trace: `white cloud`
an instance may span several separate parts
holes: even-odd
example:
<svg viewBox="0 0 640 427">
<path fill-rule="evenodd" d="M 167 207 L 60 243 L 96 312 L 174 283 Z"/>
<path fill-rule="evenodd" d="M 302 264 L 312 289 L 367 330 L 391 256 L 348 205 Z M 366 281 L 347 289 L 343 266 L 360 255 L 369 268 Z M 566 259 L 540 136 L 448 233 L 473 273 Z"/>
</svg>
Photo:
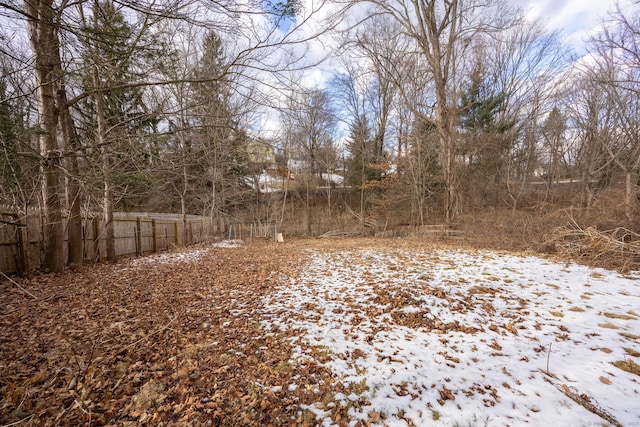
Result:
<svg viewBox="0 0 640 427">
<path fill-rule="evenodd" d="M 531 19 L 541 19 L 550 31 L 560 31 L 568 45 L 579 51 L 583 50 L 585 38 L 600 27 L 610 11 L 614 10 L 617 0 L 600 0 L 596 1 L 582 0 L 518 0 L 518 3 L 528 10 L 527 17 Z M 630 0 L 619 1 L 623 10 L 630 6 Z"/>
</svg>

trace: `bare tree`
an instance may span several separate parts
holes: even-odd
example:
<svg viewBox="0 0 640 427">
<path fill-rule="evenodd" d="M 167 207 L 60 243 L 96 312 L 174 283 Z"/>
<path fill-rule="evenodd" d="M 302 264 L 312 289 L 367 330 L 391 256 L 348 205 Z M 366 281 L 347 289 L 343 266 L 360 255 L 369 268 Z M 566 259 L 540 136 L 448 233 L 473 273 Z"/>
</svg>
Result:
<svg viewBox="0 0 640 427">
<path fill-rule="evenodd" d="M 614 130 L 616 126 L 616 117 L 613 110 L 613 106 L 609 101 L 603 87 L 595 82 L 589 71 L 587 73 L 580 73 L 574 84 L 574 90 L 570 92 L 567 112 L 575 141 L 574 146 L 574 156 L 581 183 L 581 205 L 587 208 L 591 207 L 595 201 L 599 191 L 610 184 L 613 170 L 613 162 L 605 148 L 605 142 L 613 137 Z"/>
<path fill-rule="evenodd" d="M 460 79 L 461 66 L 471 40 L 481 34 L 504 28 L 514 16 L 509 13 L 509 8 L 502 4 L 498 15 L 497 2 L 453 0 L 443 2 L 435 0 L 417 1 L 374 1 L 369 2 L 376 6 L 377 13 L 387 14 L 402 26 L 402 31 L 415 41 L 416 47 L 428 65 L 427 71 L 431 76 L 435 98 L 434 113 L 434 122 L 436 126 L 440 145 L 440 161 L 442 165 L 445 188 L 444 206 L 445 222 L 452 223 L 459 212 L 460 184 L 456 171 L 456 108 Z"/>
<path fill-rule="evenodd" d="M 306 194 L 306 224 L 308 233 L 312 234 L 311 190 L 315 188 L 317 179 L 322 172 L 321 165 L 321 153 L 327 150 L 332 143 L 336 122 L 336 118 L 327 92 L 319 89 L 309 89 L 300 92 L 296 98 L 291 98 L 287 114 L 292 127 L 292 132 L 293 145 L 297 145 L 299 152 L 303 153 L 306 164 L 306 170 L 304 175 Z"/>
<path fill-rule="evenodd" d="M 85 186 L 86 207 L 93 208 L 99 180 L 103 210 L 105 214 L 108 258 L 114 258 L 112 221 L 113 209 L 127 205 L 129 199 L 141 200 L 160 190 L 143 188 L 157 185 L 160 180 L 152 165 L 157 157 L 164 137 L 157 121 L 144 131 L 131 132 L 131 120 L 149 120 L 160 111 L 141 111 L 137 118 L 122 117 L 119 123 L 114 122 L 111 108 L 115 93 L 136 92 L 145 100 L 148 93 L 155 91 L 154 96 L 169 86 L 212 82 L 211 77 L 178 76 L 168 79 L 159 61 L 152 59 L 149 51 L 166 51 L 159 41 L 163 31 L 162 23 L 181 22 L 192 28 L 219 32 L 232 43 L 228 60 L 215 79 L 225 76 L 240 82 L 232 89 L 238 97 L 269 105 L 280 85 L 280 71 L 306 68 L 304 46 L 308 41 L 333 28 L 340 22 L 340 9 L 330 19 L 319 22 L 315 18 L 328 2 L 316 2 L 309 8 L 303 8 L 298 0 L 287 0 L 275 2 L 226 0 L 213 2 L 191 0 L 186 2 L 106 1 L 53 2 L 25 0 L 21 6 L 19 2 L 0 2 L 1 13 L 28 21 L 37 79 L 37 94 L 40 114 L 39 153 L 42 157 L 43 194 L 45 202 L 45 267 L 59 271 L 64 256 L 62 218 L 62 175 L 67 185 L 66 192 L 70 217 L 69 226 L 69 262 L 81 260 L 81 247 L 78 243 L 81 232 L 79 209 L 82 198 L 79 186 Z M 126 43 L 119 43 L 105 27 L 99 29 L 92 20 L 110 8 L 122 13 L 123 20 L 111 29 L 123 23 L 130 24 L 132 30 Z M 185 200 L 189 180 L 182 167 L 181 194 Z M 94 135 L 88 138 L 86 118 L 94 120 Z M 121 72 L 127 61 L 135 64 L 126 78 Z M 108 58 L 106 46 L 116 53 Z M 182 203 L 181 211 L 186 211 L 186 203 Z M 234 141 L 241 141 L 238 132 Z M 239 131 L 240 122 L 233 125 Z M 135 180 L 126 180 L 135 174 Z"/>
<path fill-rule="evenodd" d="M 60 169 L 62 151 L 58 145 L 57 136 L 58 110 L 56 104 L 56 96 L 55 91 L 57 79 L 57 72 L 60 68 L 59 47 L 57 18 L 53 6 L 53 0 L 38 1 L 34 0 L 25 0 L 25 12 L 28 17 L 29 38 L 34 56 L 37 87 L 36 93 L 39 116 L 39 133 L 41 161 L 41 169 L 43 177 L 44 222 L 44 234 L 45 238 L 43 267 L 55 272 L 59 272 L 63 270 L 65 262 L 64 255 L 64 233 L 62 213 L 62 203 L 60 199 Z"/>
<path fill-rule="evenodd" d="M 547 33 L 539 20 L 531 22 L 523 20 L 517 22 L 503 33 L 501 37 L 488 42 L 490 47 L 485 56 L 488 60 L 487 69 L 492 71 L 497 93 L 501 94 L 496 122 L 508 126 L 508 131 L 503 134 L 505 149 L 502 154 L 507 158 L 502 162 L 507 164 L 502 170 L 504 179 L 513 209 L 516 209 L 521 198 L 525 194 L 528 183 L 535 169 L 539 166 L 540 154 L 539 143 L 541 138 L 540 129 L 542 118 L 554 108 L 563 91 L 562 80 L 558 77 L 568 65 L 568 55 L 560 42 L 558 33 Z"/>
<path fill-rule="evenodd" d="M 631 176 L 638 174 L 640 165 L 640 123 L 638 117 L 640 106 L 638 99 L 640 92 L 640 33 L 638 29 L 640 25 L 640 13 L 626 14 L 618 5 L 610 20 L 603 27 L 602 31 L 592 37 L 589 45 L 592 56 L 596 60 L 597 73 L 593 75 L 598 83 L 604 86 L 608 100 L 614 104 L 617 126 L 614 132 L 615 137 L 603 143 L 610 157 L 625 175 L 625 195 L 624 204 L 627 218 L 632 221 L 635 202 L 636 187 Z"/>
<path fill-rule="evenodd" d="M 554 107 L 549 114 L 542 126 L 541 131 L 544 147 L 546 152 L 545 159 L 546 165 L 545 169 L 546 185 L 547 189 L 546 194 L 546 198 L 550 198 L 552 186 L 559 182 L 561 175 L 561 168 L 565 159 L 565 152 L 567 145 L 565 140 L 566 136 L 566 120 L 564 116 L 557 107 Z"/>
</svg>

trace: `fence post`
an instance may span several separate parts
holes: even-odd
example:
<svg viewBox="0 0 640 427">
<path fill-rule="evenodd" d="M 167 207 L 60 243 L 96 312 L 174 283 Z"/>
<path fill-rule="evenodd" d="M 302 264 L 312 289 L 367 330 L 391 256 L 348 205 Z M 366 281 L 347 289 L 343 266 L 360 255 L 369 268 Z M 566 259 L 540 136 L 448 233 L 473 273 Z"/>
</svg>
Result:
<svg viewBox="0 0 640 427">
<path fill-rule="evenodd" d="M 164 228 L 165 234 L 165 250 L 168 250 L 168 233 L 166 225 Z"/>
<path fill-rule="evenodd" d="M 229 225 L 228 240 L 232 240 L 232 230 L 233 226 L 234 225 L 230 224 Z"/>
<path fill-rule="evenodd" d="M 139 253 L 141 256 L 143 252 L 142 247 L 141 229 L 142 231 L 141 223 L 141 218 L 137 216 L 136 220 L 137 230 L 136 243 Z"/>
<path fill-rule="evenodd" d="M 152 249 L 153 253 L 157 253 L 157 227 L 156 220 L 152 218 L 151 224 L 152 222 Z"/>
<path fill-rule="evenodd" d="M 139 230 L 135 225 L 133 228 L 134 239 L 135 253 L 136 257 L 140 255 L 139 250 L 138 242 Z"/>
<path fill-rule="evenodd" d="M 100 229 L 99 218 L 97 217 L 93 217 L 92 221 L 94 237 L 94 261 L 99 261 L 100 259 Z"/>
<path fill-rule="evenodd" d="M 27 255 L 28 251 L 28 240 L 26 228 L 26 224 L 24 225 L 18 225 L 16 230 L 18 239 L 18 250 L 17 263 L 16 267 L 19 274 L 22 274 L 28 271 L 28 259 Z M 17 216 L 14 220 L 18 221 Z"/>
<path fill-rule="evenodd" d="M 82 257 L 83 263 L 87 258 L 88 252 L 87 248 L 86 235 L 86 222 L 85 220 L 85 224 L 82 225 L 82 234 L 83 250 Z"/>
<path fill-rule="evenodd" d="M 175 247 L 178 247 L 179 245 L 179 238 L 178 234 L 179 230 L 178 222 L 176 221 L 174 221 L 174 225 L 175 241 Z"/>
</svg>

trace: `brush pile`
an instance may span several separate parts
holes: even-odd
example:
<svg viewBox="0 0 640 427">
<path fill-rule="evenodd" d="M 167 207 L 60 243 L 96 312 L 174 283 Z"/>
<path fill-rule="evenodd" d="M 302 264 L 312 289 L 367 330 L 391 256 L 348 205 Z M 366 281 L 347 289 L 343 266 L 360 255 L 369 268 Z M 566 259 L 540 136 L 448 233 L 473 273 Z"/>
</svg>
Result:
<svg viewBox="0 0 640 427">
<path fill-rule="evenodd" d="M 612 267 L 628 270 L 638 269 L 640 265 L 640 234 L 623 227 L 618 227 L 606 230 L 600 230 L 593 226 L 582 228 L 573 218 L 567 224 L 556 228 L 544 236 L 544 247 L 547 251 L 554 252 L 564 258 L 582 259 L 600 264 L 604 261 Z"/>
</svg>

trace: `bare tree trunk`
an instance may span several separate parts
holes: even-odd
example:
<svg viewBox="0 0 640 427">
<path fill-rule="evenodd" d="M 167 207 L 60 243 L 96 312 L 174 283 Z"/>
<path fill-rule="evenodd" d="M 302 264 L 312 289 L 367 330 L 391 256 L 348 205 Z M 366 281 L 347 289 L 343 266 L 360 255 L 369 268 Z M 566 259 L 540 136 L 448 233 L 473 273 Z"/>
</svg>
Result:
<svg viewBox="0 0 640 427">
<path fill-rule="evenodd" d="M 37 86 L 36 92 L 40 131 L 39 136 L 40 149 L 42 157 L 41 170 L 43 177 L 43 194 L 45 223 L 44 228 L 44 254 L 43 267 L 54 272 L 61 272 L 64 268 L 64 231 L 62 219 L 62 208 L 59 191 L 59 182 L 60 152 L 57 145 L 57 130 L 58 114 L 56 106 L 54 90 L 55 84 L 55 73 L 59 59 L 55 57 L 58 47 L 57 35 L 52 4 L 52 0 L 43 1 L 25 1 L 25 8 L 30 17 L 28 24 L 29 37 L 35 60 L 35 66 Z"/>
<path fill-rule="evenodd" d="M 632 198 L 634 192 L 633 189 L 632 175 L 631 171 L 627 170 L 625 176 L 625 215 L 629 221 L 633 221 L 633 207 L 632 202 L 633 196 Z"/>
<path fill-rule="evenodd" d="M 113 198 L 114 198 L 111 168 L 110 154 L 107 145 L 106 137 L 107 127 L 104 100 L 103 94 L 101 90 L 97 90 L 94 96 L 96 108 L 97 124 L 97 141 L 98 145 L 101 149 L 103 173 L 103 208 L 104 226 L 106 241 L 106 253 L 108 261 L 112 261 L 116 259 L 115 241 L 115 233 L 113 219 Z M 94 84 L 96 88 L 102 88 L 99 73 L 96 67 L 93 74 Z"/>
<path fill-rule="evenodd" d="M 331 195 L 331 189 L 333 175 L 330 172 L 329 176 L 328 195 L 328 209 L 329 229 L 333 228 L 332 212 Z"/>
<path fill-rule="evenodd" d="M 289 181 L 289 174 L 290 174 L 287 170 L 286 175 L 287 175 L 285 179 L 284 190 L 284 194 L 283 198 L 281 214 L 280 222 L 281 226 L 284 220 L 285 210 L 288 193 Z"/>
<path fill-rule="evenodd" d="M 361 178 L 360 183 L 361 181 L 360 202 L 360 220 L 361 230 L 364 236 L 365 226 L 365 180 L 365 163 L 364 158 L 365 152 L 363 148 L 362 153 L 363 157 L 361 171 Z"/>
<path fill-rule="evenodd" d="M 80 148 L 72 117 L 70 113 L 64 84 L 62 75 L 60 75 L 60 81 L 58 86 L 57 95 L 58 106 L 60 115 L 59 119 L 63 140 L 67 151 L 70 153 L 66 159 L 67 169 L 66 191 L 69 214 L 67 225 L 68 241 L 68 264 L 82 264 L 83 260 L 83 246 L 82 223 L 80 199 L 79 170 L 77 155 Z"/>
<path fill-rule="evenodd" d="M 180 192 L 181 210 L 182 220 L 184 233 L 183 240 L 183 245 L 186 246 L 187 244 L 186 237 L 187 224 L 186 201 L 186 197 L 188 186 L 188 175 L 186 161 L 186 156 L 183 151 L 182 162 L 183 186 L 181 193 Z"/>
<path fill-rule="evenodd" d="M 306 188 L 306 223 L 307 233 L 310 237 L 312 234 L 311 216 L 310 195 L 310 191 L 309 174 L 306 174 L 305 180 Z"/>
<path fill-rule="evenodd" d="M 458 199 L 457 187 L 458 186 L 454 162 L 455 150 L 455 130 L 450 122 L 455 118 L 452 113 L 448 110 L 445 83 L 444 79 L 435 79 L 436 83 L 436 92 L 438 103 L 436 110 L 436 123 L 438 131 L 442 160 L 445 187 L 444 202 L 445 223 L 450 224 L 456 220 Z"/>
<path fill-rule="evenodd" d="M 103 196 L 103 210 L 106 244 L 107 260 L 112 261 L 116 259 L 115 240 L 115 233 L 113 219 L 113 185 L 111 181 L 111 174 L 108 170 L 110 167 L 108 154 L 103 151 L 103 165 L 105 174 Z"/>
</svg>

